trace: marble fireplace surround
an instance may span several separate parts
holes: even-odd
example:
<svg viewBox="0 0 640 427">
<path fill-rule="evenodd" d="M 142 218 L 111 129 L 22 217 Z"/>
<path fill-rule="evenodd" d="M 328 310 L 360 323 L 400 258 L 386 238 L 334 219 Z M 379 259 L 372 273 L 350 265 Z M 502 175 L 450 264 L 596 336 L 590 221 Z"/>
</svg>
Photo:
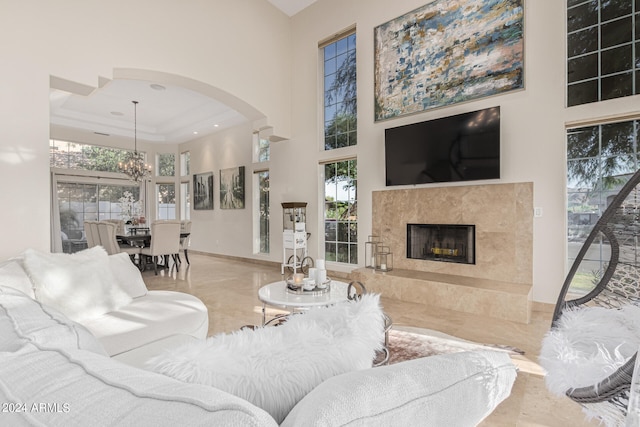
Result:
<svg viewBox="0 0 640 427">
<path fill-rule="evenodd" d="M 366 283 L 367 288 L 388 297 L 509 320 L 528 323 L 531 316 L 533 268 L 533 183 L 515 183 L 438 187 L 375 191 L 372 195 L 372 234 L 379 236 L 393 254 L 394 269 L 386 273 L 375 272 L 369 268 L 359 268 L 351 273 L 352 278 Z M 406 228 L 408 223 L 441 224 L 467 224 L 476 226 L 476 265 L 413 259 L 406 258 Z"/>
</svg>

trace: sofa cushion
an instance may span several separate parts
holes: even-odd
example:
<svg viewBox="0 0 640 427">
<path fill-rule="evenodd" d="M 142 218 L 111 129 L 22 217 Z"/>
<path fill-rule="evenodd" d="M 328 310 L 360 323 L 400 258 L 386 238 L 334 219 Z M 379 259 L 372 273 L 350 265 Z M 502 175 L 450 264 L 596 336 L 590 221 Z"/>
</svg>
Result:
<svg viewBox="0 0 640 427">
<path fill-rule="evenodd" d="M 516 368 L 506 353 L 489 351 L 477 351 L 427 357 L 369 370 L 348 373 L 328 379 L 308 394 L 293 409 L 281 425 L 283 427 L 312 426 L 319 427 L 357 426 L 366 427 L 370 426 L 401 427 L 417 425 L 430 426 L 476 426 L 502 401 L 509 395 L 516 376 Z"/>
<path fill-rule="evenodd" d="M 99 354 L 106 355 L 103 347 L 89 331 L 81 325 L 70 320 L 54 309 L 43 305 L 23 293 L 12 288 L 0 286 L 0 351 L 9 352 L 16 351 L 27 343 L 34 343 L 45 348 L 64 348 L 85 349 Z"/>
<path fill-rule="evenodd" d="M 35 299 L 32 282 L 24 269 L 22 259 L 14 258 L 1 263 L 0 264 L 0 286 L 10 287 L 18 290 Z"/>
<path fill-rule="evenodd" d="M 109 258 L 110 269 L 114 276 L 115 280 L 121 287 L 131 298 L 135 298 L 146 295 L 147 289 L 139 269 L 132 263 L 128 253 L 120 253 L 118 254 L 110 255 Z"/>
<path fill-rule="evenodd" d="M 150 291 L 143 297 L 134 298 L 130 304 L 98 317 L 83 321 L 83 325 L 95 336 L 100 340 L 108 354 L 112 356 L 175 334 L 188 334 L 200 339 L 206 338 L 208 330 L 208 312 L 206 306 L 196 297 L 186 293 L 170 291 L 155 291 Z"/>
<path fill-rule="evenodd" d="M 85 426 L 95 425 L 112 426 L 255 426 L 275 427 L 276 423 L 267 413 L 236 397 L 214 388 L 184 383 L 147 371 L 130 367 L 106 357 L 82 350 L 41 350 L 28 343 L 21 351 L 14 353 L 0 352 L 0 402 L 17 402 L 24 405 L 25 411 L 1 414 L 2 425 Z M 39 410 L 41 404 L 47 404 L 46 410 Z"/>
<path fill-rule="evenodd" d="M 243 398 L 269 412 L 280 423 L 300 399 L 327 378 L 354 370 L 370 368 L 377 349 L 381 348 L 384 338 L 384 321 L 378 295 L 366 294 L 360 301 L 337 304 L 331 307 L 314 309 L 298 315 L 291 316 L 282 326 L 240 330 L 229 335 L 221 334 L 202 342 L 190 343 L 175 349 L 166 351 L 149 362 L 149 368 L 183 381 L 211 385 Z"/>
<path fill-rule="evenodd" d="M 59 310 L 72 320 L 81 322 L 117 309 L 129 303 L 132 299 L 120 286 L 116 281 L 110 269 L 108 254 L 102 247 L 97 246 L 73 254 L 45 253 L 30 249 L 24 251 L 24 265 L 34 285 L 36 299 L 43 303 Z"/>
</svg>

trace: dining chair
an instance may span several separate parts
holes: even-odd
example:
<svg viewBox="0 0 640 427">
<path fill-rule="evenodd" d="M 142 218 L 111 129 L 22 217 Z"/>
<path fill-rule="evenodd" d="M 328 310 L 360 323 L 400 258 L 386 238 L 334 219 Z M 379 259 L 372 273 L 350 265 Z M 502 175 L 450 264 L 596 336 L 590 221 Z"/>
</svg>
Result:
<svg viewBox="0 0 640 427">
<path fill-rule="evenodd" d="M 146 247 L 140 249 L 141 258 L 144 258 L 142 265 L 143 271 L 146 266 L 147 257 L 151 257 L 154 265 L 154 271 L 157 276 L 157 267 L 159 257 L 164 257 L 166 268 L 169 264 L 169 256 L 173 257 L 177 272 L 178 268 L 177 258 L 180 248 L 180 231 L 181 225 L 180 221 L 174 220 L 157 220 L 151 223 L 151 237 L 150 246 Z"/>
<path fill-rule="evenodd" d="M 95 246 L 95 240 L 94 242 L 93 232 L 91 228 L 91 222 L 93 221 L 84 221 L 83 225 L 85 233 L 85 237 L 87 242 L 87 247 L 90 248 L 94 246 Z"/>
<path fill-rule="evenodd" d="M 96 246 L 100 246 L 101 244 L 99 233 L 97 225 L 99 221 L 84 221 L 84 225 L 85 235 L 87 242 L 87 247 L 90 248 Z"/>
<path fill-rule="evenodd" d="M 110 256 L 116 254 L 123 252 L 128 253 L 131 259 L 135 264 L 135 256 L 140 254 L 141 248 L 124 244 L 120 245 L 117 240 L 116 236 L 117 228 L 118 228 L 117 223 L 105 221 L 99 221 L 97 224 L 101 244 Z"/>
<path fill-rule="evenodd" d="M 116 224 L 116 235 L 124 235 L 125 233 L 125 221 L 121 219 L 105 219 L 104 222 L 110 222 Z"/>
<path fill-rule="evenodd" d="M 182 220 L 181 223 L 181 233 L 190 233 L 185 237 L 180 237 L 180 248 L 184 253 L 187 264 L 191 264 L 188 257 L 188 248 L 190 245 L 190 237 L 192 221 L 188 220 Z M 177 260 L 181 263 L 181 258 L 178 252 Z"/>
</svg>

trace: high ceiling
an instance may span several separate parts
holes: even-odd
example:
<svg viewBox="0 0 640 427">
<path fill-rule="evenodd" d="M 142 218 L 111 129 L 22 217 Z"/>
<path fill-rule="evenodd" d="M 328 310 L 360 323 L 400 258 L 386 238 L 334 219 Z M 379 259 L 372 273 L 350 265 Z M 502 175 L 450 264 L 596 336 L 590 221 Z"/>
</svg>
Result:
<svg viewBox="0 0 640 427">
<path fill-rule="evenodd" d="M 99 134 L 134 138 L 134 106 L 132 101 L 138 101 L 137 110 L 137 139 L 159 143 L 181 143 L 247 122 L 248 118 L 218 100 L 180 86 L 164 84 L 160 85 L 150 81 L 127 79 L 114 79 L 86 96 L 51 88 L 50 99 L 50 120 L 52 125 L 66 127 Z M 267 0 L 291 17 L 317 0 Z"/>
</svg>

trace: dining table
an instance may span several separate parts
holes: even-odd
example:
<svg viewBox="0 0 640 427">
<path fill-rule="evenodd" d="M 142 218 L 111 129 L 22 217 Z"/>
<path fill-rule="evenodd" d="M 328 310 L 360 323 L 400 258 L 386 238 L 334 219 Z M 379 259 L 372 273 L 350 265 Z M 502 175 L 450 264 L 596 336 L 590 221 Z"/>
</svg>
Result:
<svg viewBox="0 0 640 427">
<path fill-rule="evenodd" d="M 139 230 L 134 233 L 129 233 L 121 235 L 116 235 L 117 240 L 121 241 L 121 242 L 126 244 L 130 244 L 134 246 L 146 247 L 150 246 L 152 235 L 148 231 L 143 233 Z M 180 232 L 180 240 L 187 237 L 191 234 L 188 232 Z"/>
<path fill-rule="evenodd" d="M 120 242 L 134 246 L 143 247 L 149 247 L 152 239 L 152 234 L 148 232 L 141 232 L 141 230 L 137 230 L 134 232 L 130 231 L 129 233 L 121 235 L 116 235 L 116 239 Z M 162 257 L 164 260 L 164 264 L 158 264 L 156 268 L 158 267 L 165 268 L 169 268 L 169 257 L 170 256 L 166 255 Z M 189 236 L 191 232 L 180 232 L 180 240 Z M 145 269 L 146 263 L 139 262 L 138 266 L 143 272 Z"/>
</svg>

